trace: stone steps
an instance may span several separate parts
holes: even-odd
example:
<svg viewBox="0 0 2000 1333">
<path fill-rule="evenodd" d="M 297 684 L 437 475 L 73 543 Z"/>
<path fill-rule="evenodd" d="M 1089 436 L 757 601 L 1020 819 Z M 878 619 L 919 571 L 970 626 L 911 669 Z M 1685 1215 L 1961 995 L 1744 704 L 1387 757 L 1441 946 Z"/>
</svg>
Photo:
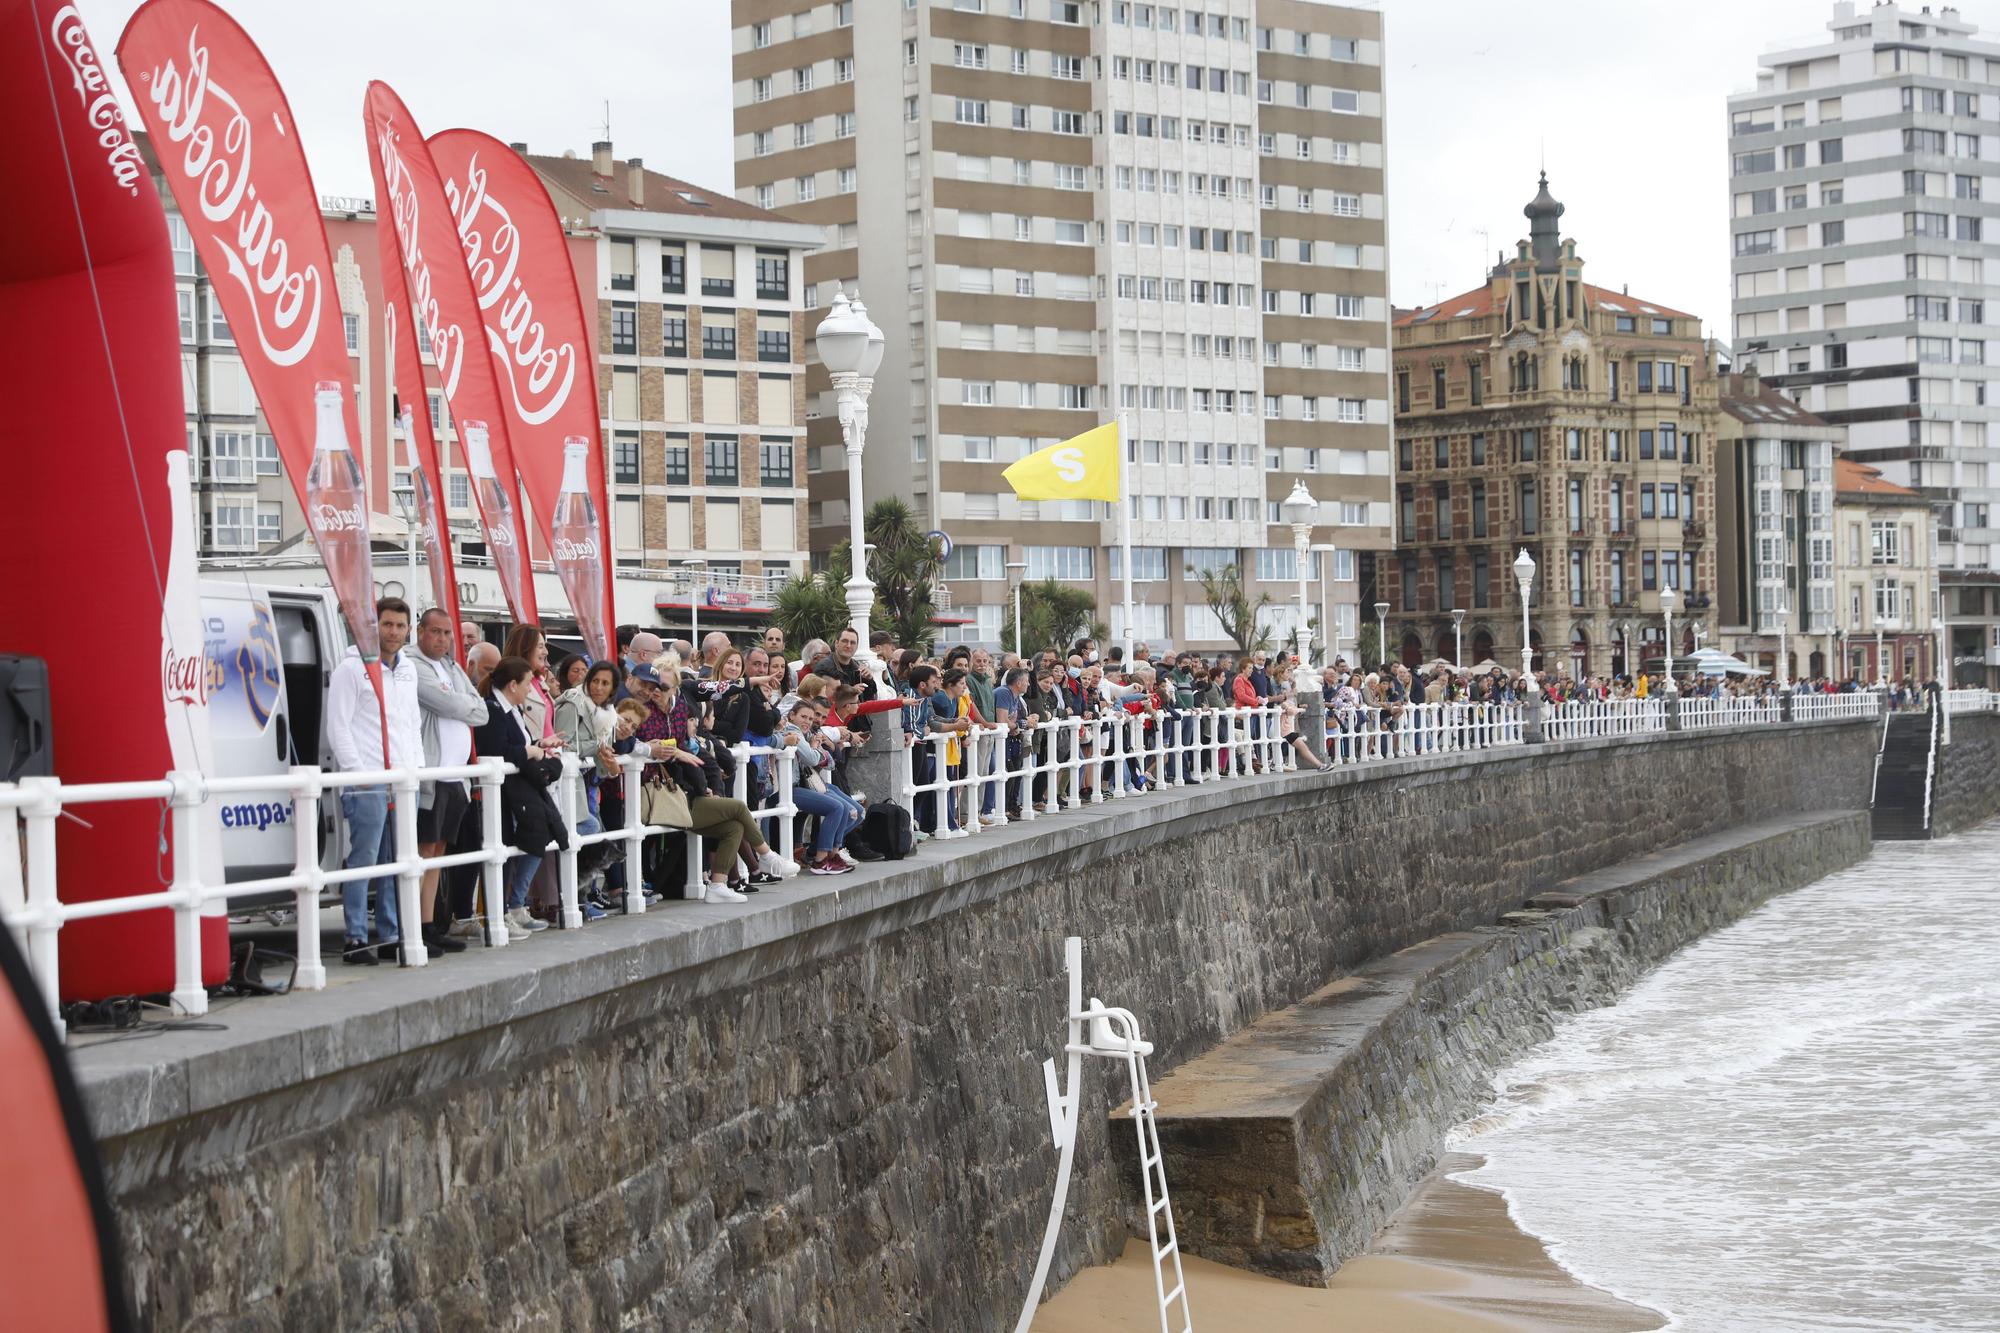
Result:
<svg viewBox="0 0 2000 1333">
<path fill-rule="evenodd" d="M 1553 1015 L 1607 1003 L 1643 970 L 1692 938 L 1736 918 L 1772 894 L 1810 882 L 1864 856 L 1869 845 L 1864 811 L 1791 815 L 1665 848 L 1617 865 L 1552 885 L 1491 926 L 1439 936 L 1364 966 L 1287 1008 L 1273 1012 L 1151 1084 L 1183 1251 L 1309 1285 L 1322 1285 L 1341 1262 L 1364 1249 L 1434 1164 L 1443 1134 L 1478 1111 L 1490 1074 L 1504 1059 L 1550 1034 Z M 1127 1212 L 1138 1216 L 1138 1172 L 1126 1107 L 1113 1114 L 1110 1138 L 1128 1188 Z"/>
</svg>

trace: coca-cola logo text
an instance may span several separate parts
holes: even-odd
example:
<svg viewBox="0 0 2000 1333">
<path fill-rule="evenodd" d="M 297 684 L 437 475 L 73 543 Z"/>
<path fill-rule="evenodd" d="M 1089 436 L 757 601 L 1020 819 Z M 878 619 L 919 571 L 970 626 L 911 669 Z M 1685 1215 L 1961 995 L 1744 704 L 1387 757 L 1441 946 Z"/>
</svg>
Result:
<svg viewBox="0 0 2000 1333">
<path fill-rule="evenodd" d="M 199 216 L 209 226 L 192 228 L 221 257 L 220 268 L 243 290 L 251 331 L 264 355 L 276 366 L 294 366 L 310 353 L 321 321 L 325 277 L 311 261 L 294 271 L 294 246 L 276 232 L 276 225 L 253 180 L 254 124 L 228 90 L 209 80 L 209 53 L 196 26 L 188 31 L 186 70 L 171 61 L 139 75 L 140 83 L 150 85 L 147 96 L 161 120 L 158 128 L 168 144 L 184 149 L 178 161 L 162 150 L 162 167 L 195 184 Z M 298 253 L 311 256 L 315 238 L 296 237 Z"/>
<path fill-rule="evenodd" d="M 325 502 L 313 506 L 311 517 L 313 530 L 320 534 L 364 531 L 364 524 L 359 507 L 341 508 Z"/>
<path fill-rule="evenodd" d="M 598 546 L 595 538 L 585 538 L 580 540 L 563 537 L 557 537 L 553 544 L 554 558 L 559 562 L 582 561 L 595 561 L 598 556 Z"/>
<path fill-rule="evenodd" d="M 530 425 L 544 424 L 564 406 L 574 383 L 577 357 L 573 344 L 566 341 L 551 349 L 544 325 L 535 318 L 535 301 L 516 272 L 521 255 L 520 236 L 508 210 L 488 192 L 488 175 L 475 153 L 467 164 L 465 181 L 446 179 L 444 183 L 494 356 L 505 376 L 518 418 Z"/>
<path fill-rule="evenodd" d="M 496 547 L 506 547 L 511 548 L 515 546 L 515 538 L 511 527 L 502 522 L 493 522 L 488 524 L 488 535 L 490 543 Z"/>
<path fill-rule="evenodd" d="M 386 117 L 377 126 L 376 149 L 389 199 L 389 214 L 394 226 L 410 288 L 410 300 L 420 319 L 420 327 L 426 330 L 447 401 L 454 401 L 465 348 L 463 330 L 443 316 L 434 288 L 430 266 L 420 240 L 421 207 L 415 182 L 399 151 L 400 133 Z"/>
<path fill-rule="evenodd" d="M 208 681 L 206 652 L 191 654 L 176 653 L 170 644 L 165 650 L 162 663 L 163 697 L 168 704 L 180 703 L 205 707 L 208 701 Z"/>
<path fill-rule="evenodd" d="M 125 119 L 75 7 L 66 5 L 54 14 L 49 32 L 59 53 L 68 64 L 79 101 L 84 105 L 88 122 L 97 135 L 98 146 L 105 151 L 107 163 L 117 184 L 136 196 L 145 167 L 137 146 L 126 129 Z"/>
</svg>

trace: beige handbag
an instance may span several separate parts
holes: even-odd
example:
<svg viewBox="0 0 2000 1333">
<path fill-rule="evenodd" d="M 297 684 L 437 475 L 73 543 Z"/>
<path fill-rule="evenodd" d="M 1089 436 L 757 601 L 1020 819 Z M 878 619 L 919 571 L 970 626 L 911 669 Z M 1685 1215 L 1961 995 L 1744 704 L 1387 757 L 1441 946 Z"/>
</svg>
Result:
<svg viewBox="0 0 2000 1333">
<path fill-rule="evenodd" d="M 678 784 L 669 779 L 646 784 L 642 790 L 642 817 L 646 825 L 685 829 L 692 828 L 692 817 L 688 798 Z"/>
</svg>

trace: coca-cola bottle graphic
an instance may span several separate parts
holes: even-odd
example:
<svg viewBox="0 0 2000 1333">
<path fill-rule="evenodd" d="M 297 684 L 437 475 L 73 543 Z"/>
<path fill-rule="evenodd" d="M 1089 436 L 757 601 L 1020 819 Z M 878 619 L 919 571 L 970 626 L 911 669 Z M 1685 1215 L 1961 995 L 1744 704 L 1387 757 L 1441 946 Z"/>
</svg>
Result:
<svg viewBox="0 0 2000 1333">
<path fill-rule="evenodd" d="M 321 381 L 315 383 L 314 397 L 316 424 L 315 447 L 305 484 L 307 519 L 332 585 L 354 632 L 356 645 L 364 661 L 373 661 L 378 654 L 375 617 L 372 612 L 373 579 L 365 493 L 360 468 L 348 442 L 344 421 L 345 387 L 338 381 Z"/>
<path fill-rule="evenodd" d="M 525 605 L 521 597 L 524 555 L 515 539 L 515 522 L 512 505 L 505 488 L 500 484 L 491 455 L 486 422 L 479 420 L 465 420 L 462 424 L 468 464 L 487 535 L 489 548 L 509 606 L 518 607 Z"/>
<path fill-rule="evenodd" d="M 407 457 L 416 505 L 416 515 L 421 528 L 433 584 L 434 605 L 442 607 L 448 605 L 444 595 L 448 576 L 442 545 L 444 527 L 428 475 L 421 463 L 415 436 L 413 410 L 405 405 L 400 412 L 400 422 L 406 444 Z"/>
<path fill-rule="evenodd" d="M 580 436 L 567 436 L 564 443 L 564 469 L 553 516 L 552 533 L 554 564 L 571 604 L 589 653 L 609 653 L 603 620 L 605 573 L 599 517 L 588 485 L 588 439 Z"/>
</svg>

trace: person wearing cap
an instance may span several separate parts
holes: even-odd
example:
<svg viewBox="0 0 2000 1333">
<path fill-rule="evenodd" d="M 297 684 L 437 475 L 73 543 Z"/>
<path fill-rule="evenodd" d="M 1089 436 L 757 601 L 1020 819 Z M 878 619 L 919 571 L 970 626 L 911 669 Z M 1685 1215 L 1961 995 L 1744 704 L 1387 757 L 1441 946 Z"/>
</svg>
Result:
<svg viewBox="0 0 2000 1333">
<path fill-rule="evenodd" d="M 646 631 L 640 631 L 632 635 L 623 664 L 624 669 L 613 696 L 613 705 L 632 695 L 631 682 L 637 668 L 653 661 L 664 650 L 664 644 L 659 636 Z"/>
</svg>

